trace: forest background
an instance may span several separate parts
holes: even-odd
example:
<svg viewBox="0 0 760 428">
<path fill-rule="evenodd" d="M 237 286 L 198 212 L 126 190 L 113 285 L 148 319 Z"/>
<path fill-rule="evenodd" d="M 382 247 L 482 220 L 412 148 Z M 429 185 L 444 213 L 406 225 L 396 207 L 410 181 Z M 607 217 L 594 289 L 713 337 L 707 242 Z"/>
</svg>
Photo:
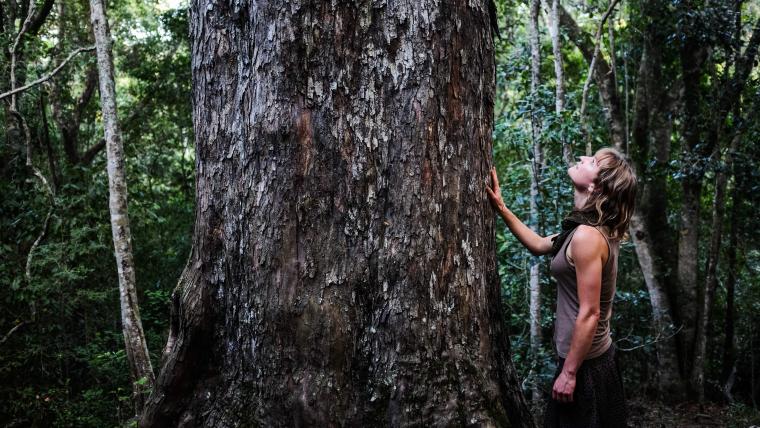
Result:
<svg viewBox="0 0 760 428">
<path fill-rule="evenodd" d="M 630 154 L 641 180 L 639 217 L 621 251 L 613 332 L 636 421 L 646 426 L 648 420 L 739 426 L 760 425 L 760 331 L 760 253 L 757 245 L 759 186 L 757 42 L 760 1 L 621 1 L 599 27 L 610 3 L 601 0 L 567 1 L 552 11 L 552 3 L 510 1 L 497 1 L 496 82 L 494 156 L 507 206 L 531 226 L 548 234 L 558 230 L 563 215 L 572 207 L 572 190 L 566 174 L 567 157 L 611 144 Z M 30 130 L 31 162 L 50 183 L 52 197 L 29 166 L 22 131 L 4 99 L 0 135 L 0 422 L 5 426 L 122 426 L 133 420 L 132 387 L 120 322 L 119 293 L 108 209 L 108 184 L 94 51 L 75 54 L 56 75 L 18 95 L 18 108 Z M 117 98 L 125 149 L 134 255 L 140 311 L 153 366 L 157 368 L 168 330 L 170 297 L 189 254 L 194 216 L 194 160 L 187 5 L 179 2 L 116 0 L 107 3 L 113 41 Z M 539 396 L 548 386 L 555 369 L 551 338 L 554 291 L 546 259 L 533 257 L 501 226 L 497 235 L 499 268 L 513 359 L 527 395 Z M 94 44 L 87 1 L 45 1 L 35 4 L 39 17 L 21 41 L 15 73 L 17 87 L 46 76 L 74 50 Z M 0 34 L 0 93 L 10 90 L 11 52 L 29 2 L 3 1 Z M 704 367 L 703 383 L 695 382 L 694 367 Z M 703 346 L 703 361 L 693 360 Z"/>
</svg>

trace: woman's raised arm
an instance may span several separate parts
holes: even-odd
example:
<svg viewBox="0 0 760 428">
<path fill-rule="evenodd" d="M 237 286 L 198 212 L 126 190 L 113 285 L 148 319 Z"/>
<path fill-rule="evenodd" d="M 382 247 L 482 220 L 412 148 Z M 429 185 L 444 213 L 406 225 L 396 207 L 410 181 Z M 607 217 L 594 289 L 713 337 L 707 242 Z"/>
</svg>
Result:
<svg viewBox="0 0 760 428">
<path fill-rule="evenodd" d="M 545 237 L 542 237 L 536 233 L 519 220 L 505 205 L 501 196 L 498 178 L 495 168 L 491 169 L 491 179 L 492 187 L 486 186 L 486 190 L 488 194 L 490 202 L 505 222 L 511 232 L 522 244 L 527 249 L 534 255 L 541 255 L 548 254 L 552 248 L 552 239 L 556 234 Z"/>
</svg>

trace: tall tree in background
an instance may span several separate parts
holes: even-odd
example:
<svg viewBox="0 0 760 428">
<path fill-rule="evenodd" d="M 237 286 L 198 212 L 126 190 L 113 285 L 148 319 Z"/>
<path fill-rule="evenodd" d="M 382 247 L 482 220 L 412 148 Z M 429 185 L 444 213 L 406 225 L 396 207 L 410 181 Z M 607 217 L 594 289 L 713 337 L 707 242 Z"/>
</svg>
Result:
<svg viewBox="0 0 760 428">
<path fill-rule="evenodd" d="M 192 254 L 175 292 L 169 344 L 155 389 L 141 421 L 141 426 L 293 425 L 533 425 L 510 359 L 510 345 L 504 328 L 494 246 L 494 215 L 484 194 L 491 158 L 495 69 L 488 0 L 465 4 L 427 1 L 378 5 L 272 1 L 225 3 L 196 0 L 191 9 L 194 124 L 196 135 L 196 218 Z"/>
<path fill-rule="evenodd" d="M 106 146 L 109 189 L 109 206 L 112 234 L 118 273 L 122 328 L 127 358 L 133 383 L 136 415 L 140 415 L 148 392 L 153 386 L 155 380 L 139 313 L 136 288 L 135 269 L 132 250 L 130 225 L 127 207 L 127 189 L 124 154 L 120 129 L 116 111 L 116 98 L 110 33 L 105 10 L 102 0 L 90 0 L 91 19 L 96 47 L 98 76 Z"/>
<path fill-rule="evenodd" d="M 559 0 L 551 0 L 551 5 L 546 14 L 548 23 L 548 27 L 552 45 L 554 72 L 555 70 L 555 112 L 560 121 L 565 109 L 565 83 L 562 53 L 562 46 L 559 29 L 559 11 L 560 5 Z M 566 165 L 570 165 L 574 159 L 571 146 L 563 135 L 561 137 L 562 155 Z"/>
<path fill-rule="evenodd" d="M 603 56 L 598 54 L 595 41 L 590 34 L 585 31 L 578 25 L 573 17 L 562 5 L 558 5 L 559 25 L 566 33 L 569 39 L 579 50 L 589 65 L 593 65 L 593 77 L 597 84 L 605 118 L 607 122 L 611 145 L 621 151 L 625 145 L 625 120 L 615 79 L 609 63 Z M 600 30 L 606 19 L 608 14 L 601 18 Z"/>
<path fill-rule="evenodd" d="M 679 401 L 686 399 L 686 384 L 679 365 L 677 315 L 674 311 L 675 277 L 671 272 L 677 261 L 672 250 L 675 245 L 674 232 L 667 219 L 668 202 L 666 193 L 669 164 L 671 160 L 671 144 L 674 110 L 682 87 L 677 79 L 663 72 L 663 66 L 674 59 L 666 50 L 666 40 L 675 30 L 671 28 L 672 16 L 665 2 L 658 0 L 649 0 L 641 3 L 642 26 L 641 51 L 635 82 L 631 143 L 629 147 L 629 153 L 639 178 L 639 187 L 636 206 L 630 223 L 630 234 L 635 246 L 635 250 L 651 303 L 653 326 L 656 336 L 655 348 L 657 361 L 656 380 L 655 384 L 662 400 Z"/>
<path fill-rule="evenodd" d="M 693 273 L 684 273 L 680 263 L 698 268 L 691 260 L 686 260 L 689 254 L 698 254 L 698 232 L 701 189 L 706 171 L 705 161 L 683 165 L 685 178 L 682 182 L 685 208 L 682 212 L 682 231 L 679 242 L 679 283 L 683 289 L 690 288 L 698 290 L 697 315 L 693 325 L 694 335 L 691 341 L 691 383 L 701 403 L 705 398 L 705 370 L 707 354 L 707 344 L 713 299 L 717 283 L 717 267 L 722 238 L 722 229 L 725 195 L 728 175 L 740 142 L 744 126 L 740 108 L 741 96 L 754 67 L 760 42 L 760 18 L 754 24 L 745 47 L 740 29 L 732 32 L 733 55 L 727 55 L 732 59 L 721 77 L 720 84 L 716 84 L 712 91 L 713 107 L 708 113 L 698 112 L 690 104 L 695 96 L 688 97 L 687 108 L 688 120 L 685 125 L 693 124 L 697 127 L 690 131 L 684 130 L 685 138 L 684 159 L 692 159 L 697 156 L 703 159 L 714 159 L 716 167 L 710 242 L 707 257 L 707 270 L 704 281 L 700 284 L 680 281 L 690 281 L 699 278 Z M 728 24 L 738 21 L 737 27 L 741 25 L 741 1 L 733 5 L 727 4 Z M 696 60 L 684 50 L 681 57 L 689 59 L 684 63 L 699 68 L 699 61 L 706 61 L 698 55 Z M 722 151 L 726 152 L 724 166 L 723 159 Z M 694 41 L 687 39 L 694 49 Z M 733 123 L 733 127 L 729 126 L 729 117 Z M 693 85 L 688 83 L 687 90 Z M 697 121 L 691 115 L 696 115 Z"/>
<path fill-rule="evenodd" d="M 530 225 L 537 233 L 542 234 L 541 222 L 539 208 L 539 200 L 541 192 L 540 186 L 544 162 L 543 158 L 542 137 L 542 122 L 538 109 L 541 58 L 540 51 L 539 22 L 541 0 L 531 0 L 529 28 L 529 35 L 531 56 L 531 85 L 530 89 L 531 115 L 532 159 L 531 165 L 532 169 L 530 185 Z M 530 333 L 531 351 L 535 365 L 541 346 L 542 337 L 541 330 L 541 266 L 539 257 L 533 257 L 531 261 L 529 286 L 530 290 Z M 532 393 L 534 403 L 543 399 L 540 386 L 535 381 Z"/>
</svg>

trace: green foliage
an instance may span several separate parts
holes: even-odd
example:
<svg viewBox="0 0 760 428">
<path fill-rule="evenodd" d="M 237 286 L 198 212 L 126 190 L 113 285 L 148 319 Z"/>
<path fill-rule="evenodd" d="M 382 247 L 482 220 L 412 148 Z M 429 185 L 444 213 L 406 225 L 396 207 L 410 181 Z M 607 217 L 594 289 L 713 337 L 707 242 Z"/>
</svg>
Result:
<svg viewBox="0 0 760 428">
<path fill-rule="evenodd" d="M 23 275 L 31 246 L 40 234 L 49 203 L 42 186 L 25 165 L 24 146 L 14 122 L 4 116 L 0 118 L 11 126 L 0 130 L 1 181 L 0 222 L 0 282 L 0 334 L 5 335 L 16 323 L 27 322 L 4 342 L 0 354 L 0 426 L 24 426 L 101 427 L 127 425 L 133 417 L 132 388 L 121 329 L 118 286 L 108 210 L 108 188 L 104 150 L 89 165 L 72 163 L 64 153 L 62 132 L 55 122 L 51 101 L 57 96 L 64 115 L 70 115 L 84 88 L 88 69 L 94 64 L 92 55 L 79 55 L 51 84 L 39 86 L 23 94 L 18 103 L 32 131 L 33 162 L 52 183 L 53 172 L 42 139 L 43 126 L 39 105 L 40 96 L 45 97 L 49 136 L 58 179 L 54 208 L 47 232 L 31 257 L 29 282 Z M 193 183 L 194 155 L 190 107 L 190 75 L 186 9 L 159 11 L 155 5 L 129 1 L 108 2 L 114 45 L 119 113 L 127 155 L 129 206 L 141 314 L 155 369 L 158 365 L 168 326 L 169 298 L 189 253 L 193 216 Z M 88 45 L 92 37 L 81 23 L 89 20 L 87 1 L 65 2 L 63 17 L 55 7 L 38 37 L 27 39 L 25 53 L 28 80 L 43 74 L 75 47 Z M 97 91 L 82 110 L 78 147 L 81 153 L 103 138 Z M 56 36 L 63 25 L 64 39 Z M 4 61 L 0 69 L 8 76 Z"/>
</svg>

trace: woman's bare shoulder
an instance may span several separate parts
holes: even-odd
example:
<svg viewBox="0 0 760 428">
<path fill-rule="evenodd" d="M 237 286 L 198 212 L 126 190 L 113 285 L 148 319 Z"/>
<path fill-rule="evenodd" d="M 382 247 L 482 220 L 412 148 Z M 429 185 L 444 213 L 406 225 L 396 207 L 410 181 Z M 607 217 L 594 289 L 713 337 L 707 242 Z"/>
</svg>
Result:
<svg viewBox="0 0 760 428">
<path fill-rule="evenodd" d="M 573 260 L 580 258 L 602 256 L 606 251 L 606 241 L 601 231 L 592 226 L 584 225 L 579 225 L 573 236 L 570 245 L 572 249 Z"/>
</svg>

